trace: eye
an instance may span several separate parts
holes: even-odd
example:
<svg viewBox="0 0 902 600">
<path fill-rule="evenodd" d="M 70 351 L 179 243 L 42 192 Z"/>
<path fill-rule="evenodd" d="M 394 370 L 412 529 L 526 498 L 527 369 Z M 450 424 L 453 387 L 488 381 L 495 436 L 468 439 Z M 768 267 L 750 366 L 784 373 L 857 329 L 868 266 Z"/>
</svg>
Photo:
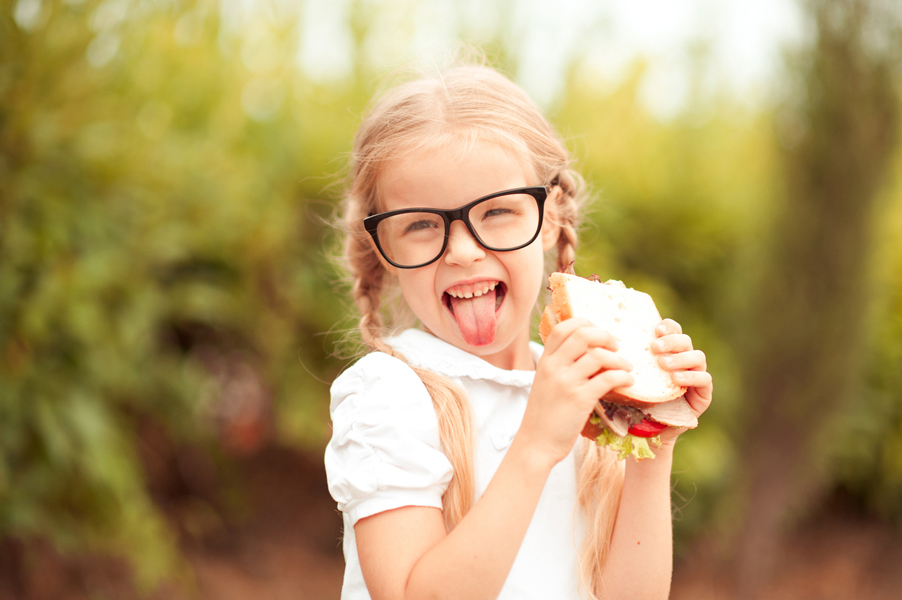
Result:
<svg viewBox="0 0 902 600">
<path fill-rule="evenodd" d="M 411 233 L 431 229 L 437 228 L 437 223 L 433 221 L 427 220 L 418 220 L 411 223 L 405 228 L 404 233 Z"/>
<path fill-rule="evenodd" d="M 507 208 L 494 208 L 489 210 L 484 213 L 483 218 L 487 218 L 495 216 L 499 216 L 507 214 L 512 214 L 516 212 L 511 209 Z"/>
</svg>

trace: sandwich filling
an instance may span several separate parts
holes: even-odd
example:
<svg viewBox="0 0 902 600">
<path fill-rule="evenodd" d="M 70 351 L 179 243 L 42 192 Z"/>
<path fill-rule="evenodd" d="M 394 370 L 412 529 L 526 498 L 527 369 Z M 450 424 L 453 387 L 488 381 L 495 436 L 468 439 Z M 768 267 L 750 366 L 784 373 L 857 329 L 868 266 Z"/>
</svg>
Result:
<svg viewBox="0 0 902 600">
<path fill-rule="evenodd" d="M 600 446 L 606 446 L 617 452 L 620 459 L 631 455 L 637 460 L 655 457 L 649 445 L 660 447 L 661 442 L 659 434 L 669 426 L 693 428 L 697 426 L 698 420 L 685 398 L 682 396 L 677 399 L 650 406 L 642 409 L 604 400 L 600 400 L 583 430 L 583 435 L 592 439 Z"/>
<path fill-rule="evenodd" d="M 482 346 L 490 344 L 495 340 L 497 325 L 497 313 L 503 301 L 505 294 L 505 289 L 502 283 L 495 281 L 485 281 L 473 284 L 467 284 L 455 286 L 445 291 L 443 299 L 446 306 L 453 316 L 461 334 L 467 344 L 473 346 Z"/>
</svg>

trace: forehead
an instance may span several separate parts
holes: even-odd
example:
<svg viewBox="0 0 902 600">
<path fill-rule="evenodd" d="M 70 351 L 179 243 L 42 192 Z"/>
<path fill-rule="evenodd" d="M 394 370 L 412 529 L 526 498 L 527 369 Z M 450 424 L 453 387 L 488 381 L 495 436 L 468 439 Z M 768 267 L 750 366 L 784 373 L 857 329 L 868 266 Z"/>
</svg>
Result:
<svg viewBox="0 0 902 600">
<path fill-rule="evenodd" d="M 540 184 L 530 168 L 510 151 L 497 144 L 479 141 L 470 144 L 456 142 L 426 149 L 391 162 L 385 166 L 379 178 L 378 191 L 380 212 L 405 208 L 424 207 L 450 209 L 455 208 L 482 196 L 506 189 Z"/>
</svg>

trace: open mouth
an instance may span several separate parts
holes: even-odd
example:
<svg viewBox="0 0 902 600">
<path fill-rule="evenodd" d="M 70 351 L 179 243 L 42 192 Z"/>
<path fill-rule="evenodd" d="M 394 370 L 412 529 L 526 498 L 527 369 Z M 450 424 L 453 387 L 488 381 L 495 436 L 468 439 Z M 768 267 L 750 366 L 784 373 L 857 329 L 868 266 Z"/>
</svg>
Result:
<svg viewBox="0 0 902 600">
<path fill-rule="evenodd" d="M 455 320 L 462 336 L 469 345 L 480 346 L 492 343 L 495 338 L 497 322 L 497 313 L 506 295 L 506 285 L 498 281 L 485 281 L 476 283 L 454 286 L 443 293 L 443 302 Z"/>
<path fill-rule="evenodd" d="M 475 284 L 469 284 L 451 287 L 443 293 L 443 303 L 453 315 L 455 311 L 454 306 L 456 300 L 467 300 L 478 299 L 493 293 L 495 301 L 494 309 L 497 310 L 500 306 L 506 294 L 506 285 L 498 281 L 488 281 Z"/>
</svg>

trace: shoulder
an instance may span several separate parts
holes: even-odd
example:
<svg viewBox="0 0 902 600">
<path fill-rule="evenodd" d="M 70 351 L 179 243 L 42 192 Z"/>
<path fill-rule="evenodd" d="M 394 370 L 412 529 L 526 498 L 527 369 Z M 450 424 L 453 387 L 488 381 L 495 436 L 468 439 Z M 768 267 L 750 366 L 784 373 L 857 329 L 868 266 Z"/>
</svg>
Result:
<svg viewBox="0 0 902 600">
<path fill-rule="evenodd" d="M 380 352 L 374 352 L 363 357 L 338 377 L 332 385 L 330 409 L 333 427 L 333 442 L 344 440 L 349 436 L 374 447 L 398 447 L 399 440 L 422 442 L 430 446 L 439 447 L 438 422 L 430 395 L 423 382 L 410 366 L 402 360 Z"/>
<path fill-rule="evenodd" d="M 342 373 L 332 384 L 330 410 L 333 415 L 342 402 L 354 396 L 364 395 L 375 400 L 386 397 L 428 396 L 425 386 L 410 366 L 402 360 L 381 352 L 374 352 L 364 356 Z"/>
<path fill-rule="evenodd" d="M 441 507 L 441 498 L 452 477 L 452 467 L 442 450 L 437 419 L 429 393 L 413 369 L 400 359 L 376 352 L 363 357 L 338 377 L 332 385 L 332 436 L 325 452 L 325 463 L 329 489 L 342 511 L 348 513 L 353 524 L 361 518 L 387 510 L 409 505 Z"/>
</svg>

